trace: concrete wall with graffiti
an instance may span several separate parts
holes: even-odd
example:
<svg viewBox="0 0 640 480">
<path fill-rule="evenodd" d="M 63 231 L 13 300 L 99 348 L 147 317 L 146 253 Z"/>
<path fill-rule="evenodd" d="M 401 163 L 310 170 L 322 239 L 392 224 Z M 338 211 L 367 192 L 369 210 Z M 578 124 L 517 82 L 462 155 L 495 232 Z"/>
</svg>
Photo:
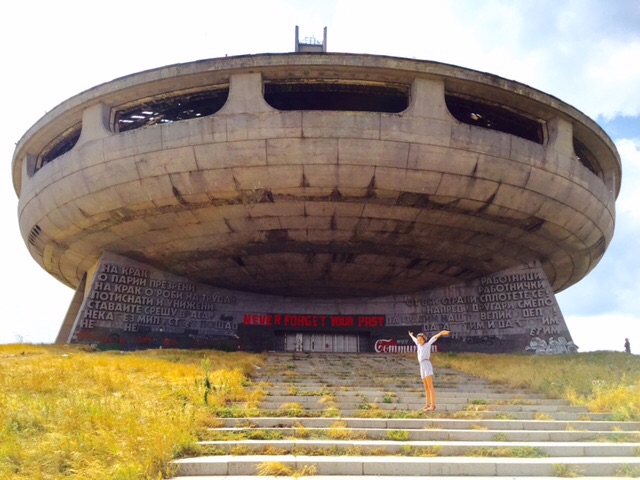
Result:
<svg viewBox="0 0 640 480">
<path fill-rule="evenodd" d="M 308 299 L 272 296 L 220 289 L 188 280 L 114 254 L 105 254 L 89 272 L 77 292 L 81 297 L 77 309 L 68 316 L 57 341 L 92 344 L 104 349 L 175 348 L 210 348 L 252 350 L 286 350 L 293 335 L 302 335 L 317 352 L 338 345 L 342 337 L 355 338 L 355 350 L 383 353 L 399 353 L 411 351 L 413 346 L 406 335 L 409 330 L 431 334 L 447 328 L 452 336 L 439 340 L 438 346 L 442 351 L 461 352 L 528 352 L 537 354 L 566 353 L 576 350 L 551 288 L 540 265 L 536 263 L 464 283 L 411 295 L 401 295 L 362 299 Z"/>
</svg>

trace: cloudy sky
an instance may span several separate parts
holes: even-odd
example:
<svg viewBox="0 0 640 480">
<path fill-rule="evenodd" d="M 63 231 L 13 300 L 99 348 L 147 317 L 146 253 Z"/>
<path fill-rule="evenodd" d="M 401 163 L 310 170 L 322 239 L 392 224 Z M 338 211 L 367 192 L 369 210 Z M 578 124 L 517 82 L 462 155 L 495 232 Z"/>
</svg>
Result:
<svg viewBox="0 0 640 480">
<path fill-rule="evenodd" d="M 74 292 L 43 271 L 31 258 L 17 229 L 17 198 L 12 186 L 10 165 L 16 142 L 41 116 L 66 99 L 96 85 L 132 73 L 171 64 L 229 55 L 291 52 L 294 48 L 294 25 L 300 25 L 300 36 L 322 38 L 323 27 L 327 27 L 329 52 L 368 53 L 438 61 L 492 73 L 521 82 L 555 96 L 593 117 L 610 135 L 619 149 L 623 164 L 622 190 L 618 199 L 616 234 L 603 260 L 589 276 L 557 297 L 579 351 L 621 350 L 626 336 L 630 338 L 633 352 L 640 353 L 640 256 L 637 249 L 640 232 L 640 17 L 640 3 L 636 0 L 402 0 L 386 1 L 334 0 L 300 1 L 286 0 L 217 2 L 200 0 L 135 0 L 100 2 L 88 0 L 28 0 L 1 3 L 0 9 L 0 52 L 2 63 L 3 112 L 0 118 L 0 152 L 5 166 L 0 185 L 2 237 L 0 343 L 24 342 L 53 343 Z"/>
</svg>

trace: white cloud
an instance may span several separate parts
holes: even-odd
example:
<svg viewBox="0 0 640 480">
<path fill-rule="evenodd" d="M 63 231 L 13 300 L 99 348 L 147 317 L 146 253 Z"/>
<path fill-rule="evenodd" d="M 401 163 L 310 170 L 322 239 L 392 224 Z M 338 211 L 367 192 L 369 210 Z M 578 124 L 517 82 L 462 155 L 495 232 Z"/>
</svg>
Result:
<svg viewBox="0 0 640 480">
<path fill-rule="evenodd" d="M 640 114 L 640 6 L 637 0 L 566 0 L 483 0 L 418 1 L 396 0 L 391 5 L 361 0 L 344 0 L 313 2 L 288 0 L 220 2 L 189 0 L 183 2 L 114 0 L 105 8 L 90 2 L 36 0 L 3 4 L 0 41 L 5 47 L 0 52 L 1 62 L 14 68 L 0 80 L 7 94 L 0 123 L 0 151 L 5 160 L 4 175 L 0 175 L 0 220 L 6 228 L 0 283 L 5 301 L 0 329 L 0 342 L 14 341 L 20 335 L 32 341 L 53 341 L 73 293 L 48 275 L 31 260 L 17 230 L 16 199 L 11 186 L 9 164 L 15 142 L 46 110 L 94 85 L 145 69 L 217 56 L 293 51 L 295 24 L 300 26 L 302 36 L 322 36 L 322 28 L 327 25 L 329 51 L 379 54 L 440 61 L 499 75 L 550 93 L 593 117 L 636 116 Z M 635 139 L 617 140 L 623 163 L 622 191 L 617 203 L 618 216 L 615 237 L 601 264 L 584 280 L 558 297 L 577 344 L 584 350 L 593 332 L 602 332 L 602 322 L 624 322 L 618 329 L 632 333 L 632 345 L 640 345 L 640 334 L 633 328 L 640 323 L 636 299 L 640 298 L 640 257 L 636 253 L 640 229 L 640 131 Z M 593 348 L 621 348 L 620 335 L 595 335 Z"/>
<path fill-rule="evenodd" d="M 553 95 L 594 117 L 634 116 L 640 114 L 640 61 L 640 9 L 635 1 L 604 2 L 600 0 L 589 0 L 558 2 L 554 0 L 522 0 L 515 2 L 506 0 L 429 2 L 397 0 L 392 8 L 360 0 L 338 1 L 330 38 L 345 51 L 381 54 L 440 61 L 495 74 L 527 84 Z"/>
<path fill-rule="evenodd" d="M 615 143 L 622 159 L 623 166 L 621 191 L 616 204 L 616 209 L 618 213 L 618 220 L 630 221 L 640 225 L 640 140 L 622 139 Z M 639 137 L 640 139 L 640 132 L 638 132 Z"/>
<path fill-rule="evenodd" d="M 583 107 L 587 113 L 593 116 L 601 116 L 608 119 L 618 116 L 635 116 L 640 114 L 640 64 L 640 39 L 632 43 L 623 43 L 604 40 L 594 45 L 585 64 L 582 85 L 577 86 Z"/>
<path fill-rule="evenodd" d="M 640 323 L 636 316 L 624 314 L 607 313 L 595 316 L 572 316 L 565 318 L 574 342 L 579 348 L 580 352 L 604 350 L 624 351 L 624 341 L 626 337 L 630 339 L 632 353 L 640 354 Z"/>
</svg>

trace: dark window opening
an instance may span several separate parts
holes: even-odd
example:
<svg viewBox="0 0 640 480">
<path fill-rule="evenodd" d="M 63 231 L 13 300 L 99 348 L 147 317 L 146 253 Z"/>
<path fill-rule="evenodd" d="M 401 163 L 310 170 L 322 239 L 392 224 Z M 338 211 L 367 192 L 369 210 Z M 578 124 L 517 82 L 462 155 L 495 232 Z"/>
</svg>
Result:
<svg viewBox="0 0 640 480">
<path fill-rule="evenodd" d="M 332 83 L 297 83 L 293 82 L 281 83 L 266 82 L 264 86 L 264 98 L 270 106 L 279 110 L 317 110 L 340 111 L 359 111 L 393 113 L 399 113 L 408 108 L 410 85 L 379 86 Z"/>
<path fill-rule="evenodd" d="M 542 145 L 544 141 L 542 124 L 541 123 L 499 106 L 485 104 L 469 99 L 451 95 L 445 95 L 445 101 L 450 113 L 456 120 L 469 125 L 473 125 L 514 135 L 527 140 L 535 142 Z"/>
<path fill-rule="evenodd" d="M 38 170 L 47 164 L 71 150 L 75 145 L 80 137 L 81 129 L 81 124 L 77 124 L 52 141 L 43 151 L 40 156 L 40 160 L 36 165 L 36 171 Z"/>
<path fill-rule="evenodd" d="M 227 87 L 218 89 L 166 98 L 160 100 L 152 101 L 130 108 L 117 111 L 115 115 L 115 133 L 132 130 L 146 126 L 165 123 L 171 123 L 177 121 L 209 116 L 220 110 L 227 100 L 229 91 Z"/>
<path fill-rule="evenodd" d="M 574 137 L 573 142 L 574 151 L 577 157 L 579 162 L 586 168 L 597 176 L 600 176 L 600 171 L 598 167 L 598 163 L 595 158 L 595 157 L 591 152 L 585 145 L 580 142 Z"/>
<path fill-rule="evenodd" d="M 40 234 L 41 233 L 41 229 L 39 225 L 35 225 L 31 230 L 28 236 L 28 240 L 31 245 L 35 245 L 36 240 Z"/>
</svg>

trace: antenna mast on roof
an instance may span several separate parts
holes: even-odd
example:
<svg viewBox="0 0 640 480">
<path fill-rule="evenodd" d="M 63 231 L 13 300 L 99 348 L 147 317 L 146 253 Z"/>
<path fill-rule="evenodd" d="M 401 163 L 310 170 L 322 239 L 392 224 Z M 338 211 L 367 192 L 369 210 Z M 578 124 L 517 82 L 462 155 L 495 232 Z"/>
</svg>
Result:
<svg viewBox="0 0 640 480">
<path fill-rule="evenodd" d="M 326 53 L 327 49 L 327 28 L 325 25 L 323 32 L 323 41 L 321 42 L 313 36 L 309 37 L 305 37 L 301 43 L 299 37 L 299 28 L 296 24 L 295 29 L 295 53 Z"/>
</svg>

